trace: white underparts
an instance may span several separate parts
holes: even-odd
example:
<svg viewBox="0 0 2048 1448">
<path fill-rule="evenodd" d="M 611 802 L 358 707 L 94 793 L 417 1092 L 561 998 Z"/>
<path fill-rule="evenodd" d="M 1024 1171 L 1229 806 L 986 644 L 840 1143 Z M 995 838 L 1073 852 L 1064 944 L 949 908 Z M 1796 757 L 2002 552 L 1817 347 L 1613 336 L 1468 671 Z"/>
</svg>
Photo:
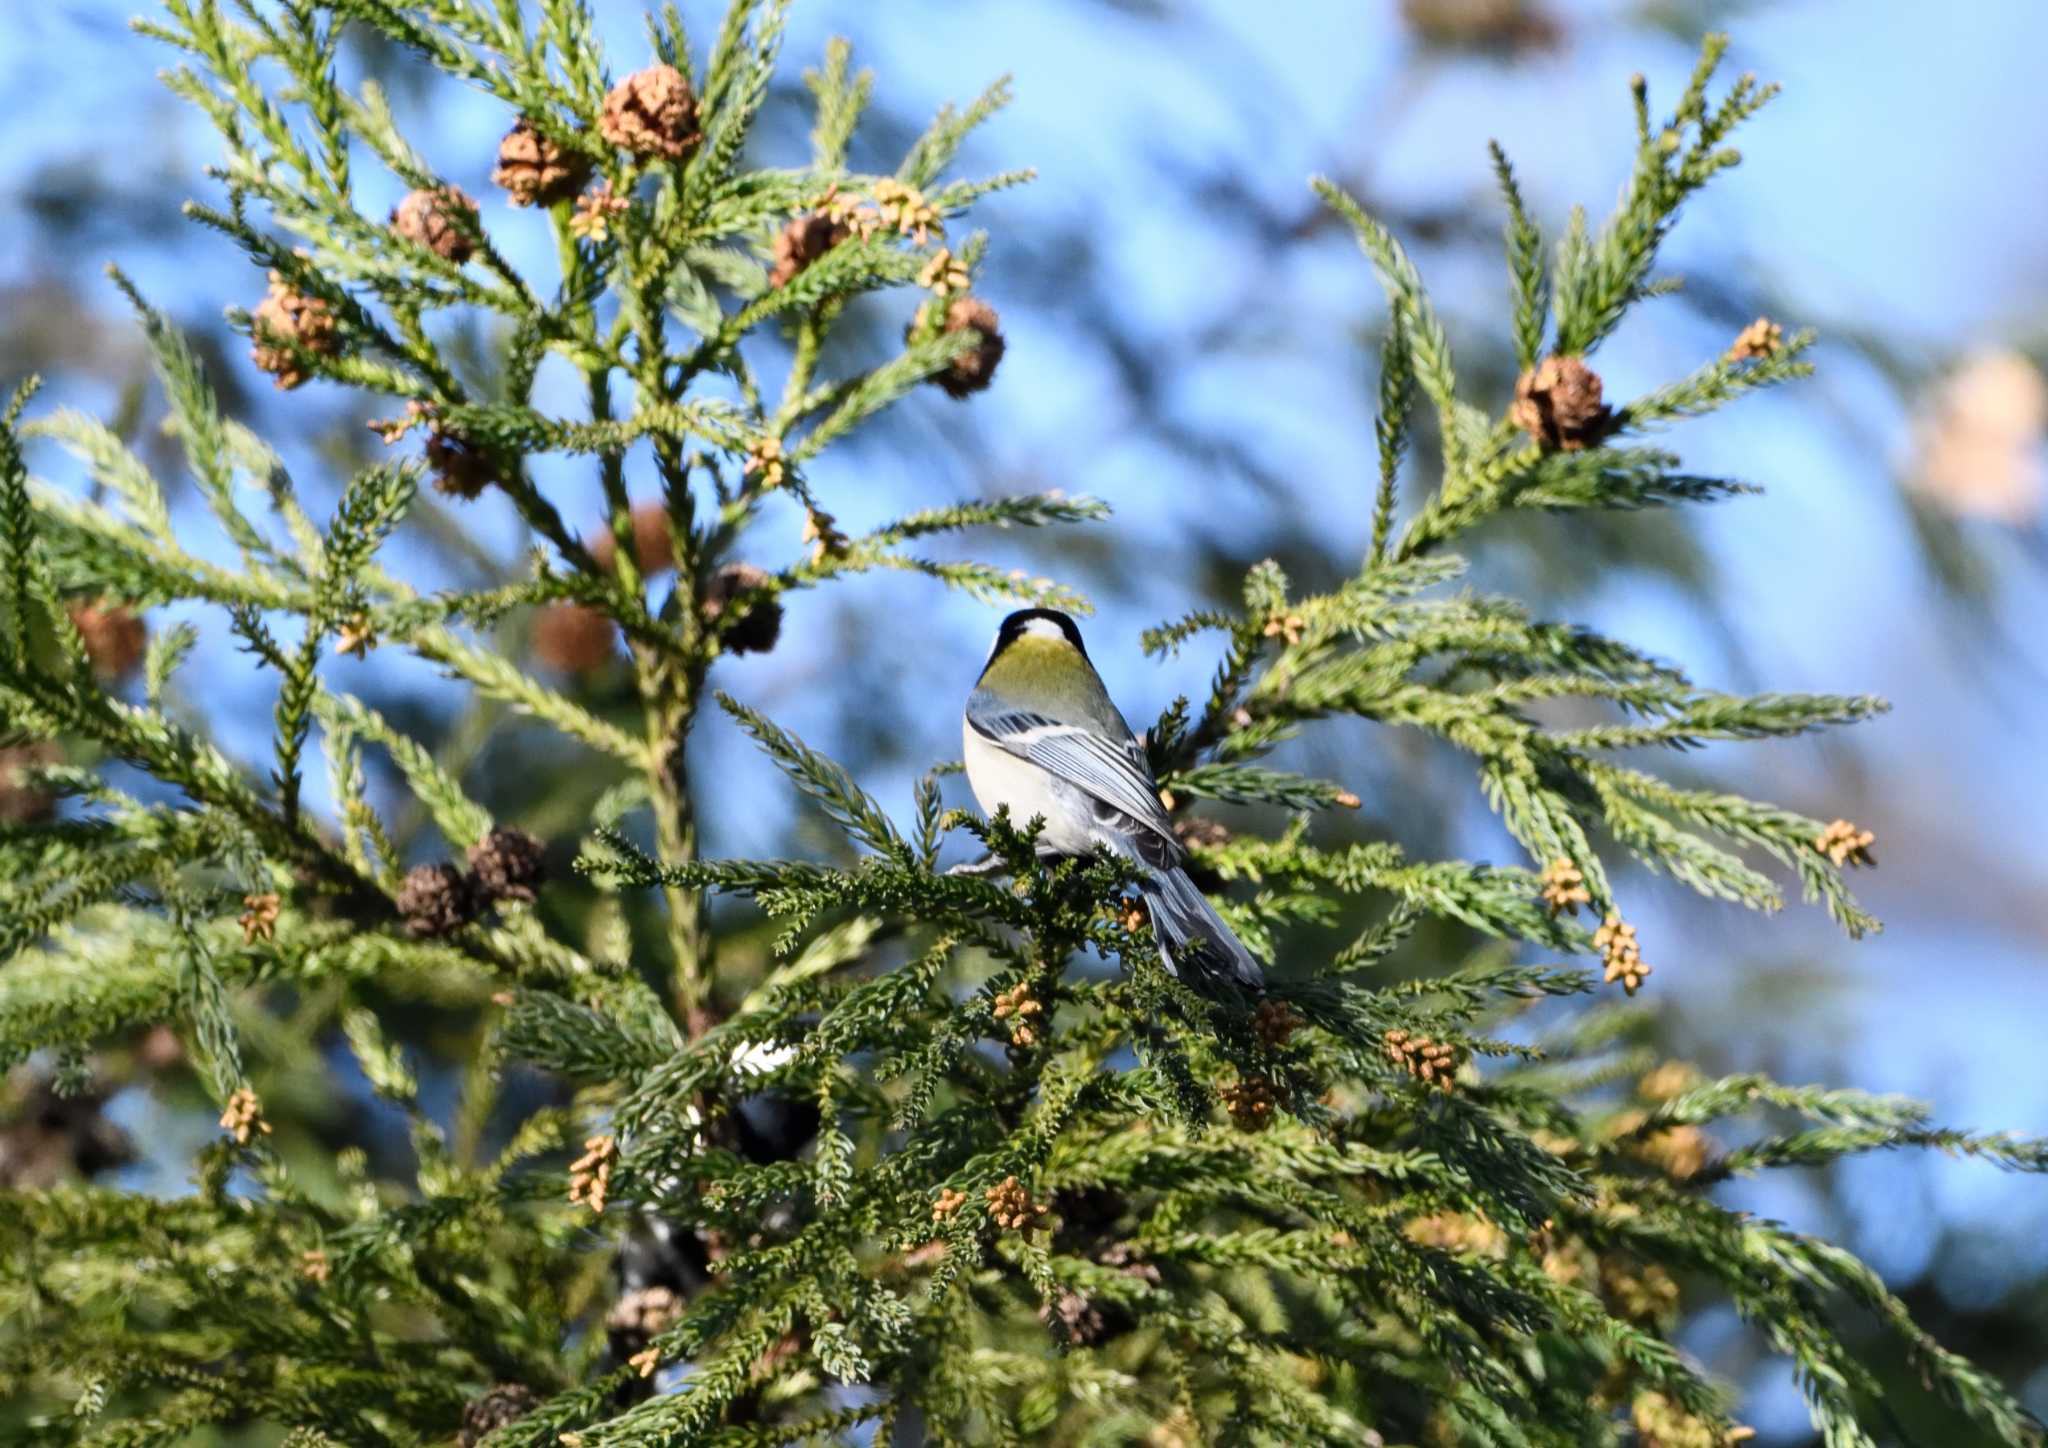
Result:
<svg viewBox="0 0 2048 1448">
<path fill-rule="evenodd" d="M 997 809 L 1007 805 L 1012 825 L 1023 830 L 1034 816 L 1043 816 L 1047 823 L 1040 842 L 1045 849 L 1062 854 L 1082 854 L 1099 841 L 1092 813 L 1071 786 L 1063 784 L 1039 766 L 984 738 L 969 725 L 963 728 L 963 757 L 969 784 L 984 813 L 993 816 Z"/>
</svg>

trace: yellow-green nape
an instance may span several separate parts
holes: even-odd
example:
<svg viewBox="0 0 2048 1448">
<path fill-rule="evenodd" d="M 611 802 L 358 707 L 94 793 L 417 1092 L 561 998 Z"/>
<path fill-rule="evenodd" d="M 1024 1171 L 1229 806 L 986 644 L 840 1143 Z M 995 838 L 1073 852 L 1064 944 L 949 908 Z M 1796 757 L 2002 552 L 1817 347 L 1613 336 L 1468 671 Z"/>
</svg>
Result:
<svg viewBox="0 0 2048 1448">
<path fill-rule="evenodd" d="M 1000 685 L 1040 683 L 1089 674 L 1093 670 L 1085 654 L 1063 636 L 1025 632 L 999 642 L 983 671 L 982 680 Z"/>
</svg>

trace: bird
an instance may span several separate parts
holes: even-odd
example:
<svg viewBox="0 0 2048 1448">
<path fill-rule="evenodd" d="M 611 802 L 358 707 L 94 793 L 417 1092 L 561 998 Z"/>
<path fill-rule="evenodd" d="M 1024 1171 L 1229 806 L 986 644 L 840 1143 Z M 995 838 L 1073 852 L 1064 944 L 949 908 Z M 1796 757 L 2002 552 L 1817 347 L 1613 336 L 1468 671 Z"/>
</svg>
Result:
<svg viewBox="0 0 2048 1448">
<path fill-rule="evenodd" d="M 987 661 L 967 701 L 963 723 L 964 768 L 977 803 L 991 815 L 1004 806 L 1018 825 L 1042 816 L 1041 856 L 1078 856 L 1100 851 L 1136 864 L 1162 960 L 1174 974 L 1224 980 L 1254 994 L 1265 990 L 1264 970 L 1194 884 L 1184 869 L 1188 856 L 1164 808 L 1144 750 L 1119 712 L 1090 660 L 1077 625 L 1068 614 L 1048 607 L 1011 612 L 1001 623 Z"/>
</svg>

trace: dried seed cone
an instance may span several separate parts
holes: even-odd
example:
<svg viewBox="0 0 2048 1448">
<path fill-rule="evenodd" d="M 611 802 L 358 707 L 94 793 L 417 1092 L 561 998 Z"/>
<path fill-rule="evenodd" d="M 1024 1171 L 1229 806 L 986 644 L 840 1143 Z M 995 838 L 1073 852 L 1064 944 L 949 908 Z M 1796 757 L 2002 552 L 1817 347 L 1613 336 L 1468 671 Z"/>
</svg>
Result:
<svg viewBox="0 0 2048 1448">
<path fill-rule="evenodd" d="M 182 1064 L 185 1059 L 184 1049 L 175 1031 L 167 1025 L 161 1023 L 148 1029 L 135 1045 L 135 1054 L 138 1064 L 149 1070 L 159 1072 L 168 1071 Z"/>
<path fill-rule="evenodd" d="M 102 599 L 74 602 L 68 609 L 70 620 L 80 635 L 95 675 L 104 682 L 115 682 L 129 677 L 141 663 L 146 650 L 147 630 L 142 617 L 121 604 Z"/>
<path fill-rule="evenodd" d="M 994 308 L 976 298 L 962 296 L 948 305 L 943 331 L 955 333 L 970 329 L 980 334 L 980 342 L 953 358 L 946 368 L 932 378 L 950 396 L 958 400 L 987 388 L 1006 349 L 1006 343 L 998 328 L 999 318 Z"/>
<path fill-rule="evenodd" d="M 269 293 L 252 314 L 252 359 L 259 368 L 273 375 L 277 389 L 292 390 L 303 384 L 310 376 L 300 361 L 301 352 L 330 357 L 340 349 L 334 313 L 326 301 L 292 290 L 275 271 L 270 274 Z"/>
<path fill-rule="evenodd" d="M 1093 1254 L 1099 1265 L 1119 1270 L 1123 1275 L 1155 1287 L 1161 1285 L 1163 1278 L 1159 1269 L 1143 1259 L 1140 1249 L 1129 1241 L 1114 1243 Z"/>
<path fill-rule="evenodd" d="M 1908 486 L 1950 514 L 2025 526 L 2039 518 L 2048 488 L 2048 469 L 2039 443 L 2048 424 L 2048 380 L 2029 356 L 2014 350 L 1995 350 L 1971 355 L 1933 390 L 1914 426 L 1914 460 L 1906 479 Z"/>
<path fill-rule="evenodd" d="M 1284 1002 L 1269 999 L 1261 1002 L 1254 1014 L 1253 1023 L 1254 1035 L 1269 1049 L 1277 1050 L 1286 1045 L 1296 1031 L 1306 1023 L 1304 1018 L 1289 1005 Z"/>
<path fill-rule="evenodd" d="M 1508 53 L 1555 47 L 1564 33 L 1558 21 L 1527 0 L 1401 0 L 1401 16 L 1424 42 L 1446 48 L 1504 52 Z"/>
<path fill-rule="evenodd" d="M 674 568 L 674 554 L 667 513 L 663 503 L 648 500 L 634 506 L 630 515 L 635 563 L 643 577 L 651 577 Z M 586 546 L 599 565 L 608 571 L 614 567 L 617 554 L 617 543 L 609 528 L 599 528 L 588 540 Z"/>
<path fill-rule="evenodd" d="M 1573 451 L 1597 444 L 1613 426 L 1613 413 L 1602 401 L 1602 379 L 1576 355 L 1551 355 L 1519 378 L 1508 419 L 1549 449 Z"/>
<path fill-rule="evenodd" d="M 468 880 L 460 869 L 450 862 L 418 865 L 405 876 L 396 904 L 410 934 L 419 937 L 436 937 L 448 934 L 474 918 L 476 902 Z"/>
<path fill-rule="evenodd" d="M 1229 843 L 1231 835 L 1227 827 L 1214 820 L 1192 817 L 1183 817 L 1173 820 L 1174 837 L 1189 850 L 1219 848 Z M 1226 883 L 1222 874 L 1191 853 L 1181 866 L 1202 891 L 1213 893 L 1222 890 Z"/>
<path fill-rule="evenodd" d="M 507 191 L 515 206 L 550 205 L 569 199 L 582 189 L 592 170 L 589 159 L 556 143 L 533 128 L 523 117 L 500 143 L 497 166 L 492 173 L 492 181 Z"/>
<path fill-rule="evenodd" d="M 1174 835 L 1187 848 L 1219 848 L 1229 843 L 1232 837 L 1229 829 L 1218 821 L 1196 817 L 1184 817 L 1173 822 Z"/>
<path fill-rule="evenodd" d="M 475 890 L 486 900 L 531 903 L 536 899 L 537 888 L 544 880 L 544 844 L 537 837 L 523 830 L 501 826 L 492 830 L 483 840 L 469 848 L 467 855 Z"/>
<path fill-rule="evenodd" d="M 398 235 L 458 265 L 467 261 L 475 250 L 469 234 L 477 225 L 477 209 L 475 201 L 458 187 L 416 188 L 405 196 L 391 214 L 390 226 Z"/>
<path fill-rule="evenodd" d="M 1040 1305 L 1038 1313 L 1040 1321 L 1050 1326 L 1055 1314 L 1064 1326 L 1071 1341 L 1079 1345 L 1087 1346 L 1099 1343 L 1108 1335 L 1108 1324 L 1104 1315 L 1091 1298 L 1079 1292 L 1063 1290 L 1052 1305 Z"/>
<path fill-rule="evenodd" d="M 461 1448 L 473 1448 L 493 1431 L 528 1416 L 538 1405 L 541 1399 L 534 1390 L 521 1383 L 509 1382 L 496 1384 L 469 1402 L 465 1407 L 457 1441 Z"/>
<path fill-rule="evenodd" d="M 653 1285 L 628 1291 L 617 1300 L 606 1319 L 607 1341 L 615 1358 L 634 1362 L 648 1350 L 651 1340 L 674 1324 L 682 1315 L 684 1303 L 673 1290 L 665 1286 Z M 650 1375 L 654 1362 L 650 1360 L 641 1370 L 643 1376 Z"/>
<path fill-rule="evenodd" d="M 28 782 L 27 777 L 32 770 L 58 763 L 61 757 L 55 746 L 44 741 L 14 746 L 0 746 L 0 824 L 13 825 L 42 823 L 55 814 L 56 796 L 48 790 Z"/>
<path fill-rule="evenodd" d="M 768 572 L 748 563 L 730 563 L 719 569 L 708 585 L 703 610 L 706 621 L 719 626 L 724 648 L 731 653 L 767 653 L 778 640 L 782 616 L 781 605 L 771 597 L 762 597 L 757 592 L 772 581 Z"/>
<path fill-rule="evenodd" d="M 609 143 L 639 156 L 660 156 L 676 162 L 689 154 L 701 140 L 696 101 L 687 79 L 675 67 L 658 63 L 628 76 L 607 94 L 600 120 L 600 131 Z"/>
<path fill-rule="evenodd" d="M 599 610 L 570 602 L 555 602 L 544 607 L 535 618 L 531 641 L 533 654 L 542 664 L 567 674 L 590 674 L 602 669 L 614 656 L 618 634 L 611 620 Z"/>
<path fill-rule="evenodd" d="M 606 1317 L 609 1330 L 632 1333 L 644 1339 L 657 1335 L 672 1325 L 681 1315 L 683 1304 L 677 1294 L 667 1286 L 653 1285 L 632 1290 L 622 1295 Z"/>
<path fill-rule="evenodd" d="M 442 494 L 472 501 L 499 477 L 498 461 L 490 451 L 449 433 L 437 430 L 428 434 L 424 446 L 424 456 L 433 473 L 433 486 Z"/>
<path fill-rule="evenodd" d="M 774 242 L 774 265 L 767 280 L 771 290 L 783 287 L 801 271 L 847 237 L 850 231 L 845 224 L 820 210 L 795 218 L 787 223 Z"/>
<path fill-rule="evenodd" d="M 109 1090 L 96 1085 L 78 1094 L 61 1095 L 50 1078 L 38 1076 L 29 1083 L 27 1091 L 11 1102 L 6 1124 L 0 1127 L 0 1191 L 45 1191 L 75 1177 L 91 1178 L 95 1173 L 134 1161 L 137 1154 L 132 1138 L 102 1112 L 109 1098 Z"/>
</svg>

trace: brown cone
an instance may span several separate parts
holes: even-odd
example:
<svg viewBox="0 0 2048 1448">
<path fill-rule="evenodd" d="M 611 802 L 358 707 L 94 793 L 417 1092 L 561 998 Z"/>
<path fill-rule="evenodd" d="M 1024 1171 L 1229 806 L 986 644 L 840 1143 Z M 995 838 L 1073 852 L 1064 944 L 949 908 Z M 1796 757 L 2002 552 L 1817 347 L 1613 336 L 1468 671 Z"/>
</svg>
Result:
<svg viewBox="0 0 2048 1448">
<path fill-rule="evenodd" d="M 801 271 L 848 236 L 848 226 L 821 211 L 797 217 L 787 223 L 774 242 L 775 263 L 767 281 L 771 289 L 782 288 Z"/>
<path fill-rule="evenodd" d="M 409 933 L 419 937 L 436 937 L 448 934 L 474 918 L 476 901 L 468 878 L 450 861 L 416 866 L 405 877 L 396 902 L 399 913 L 405 919 Z"/>
<path fill-rule="evenodd" d="M 943 330 L 949 334 L 971 329 L 981 334 L 979 343 L 953 358 L 946 368 L 932 378 L 950 396 L 958 400 L 987 388 L 1007 346 L 998 328 L 998 314 L 990 305 L 976 298 L 960 297 L 948 306 Z"/>
<path fill-rule="evenodd" d="M 510 827 L 498 827 L 466 852 L 475 890 L 486 900 L 532 903 L 536 897 L 536 889 L 544 880 L 544 842 L 526 831 Z"/>
<path fill-rule="evenodd" d="M 465 219 L 470 229 L 477 225 L 477 208 L 475 203 L 460 187 L 448 186 L 435 189 L 415 189 L 407 194 L 391 214 L 390 225 L 398 235 L 458 265 L 466 262 L 473 253 L 473 244 L 462 223 Z"/>
<path fill-rule="evenodd" d="M 683 1301 L 672 1288 L 660 1285 L 651 1285 L 626 1291 L 615 1302 L 606 1319 L 607 1342 L 614 1359 L 627 1362 L 646 1350 L 652 1339 L 672 1326 L 682 1315 Z"/>
<path fill-rule="evenodd" d="M 1577 355 L 1551 355 L 1519 378 L 1508 419 L 1548 448 L 1571 451 L 1595 445 L 1613 428 L 1613 412 L 1603 404 L 1601 378 Z"/>
<path fill-rule="evenodd" d="M 673 546 L 665 506 L 657 501 L 647 501 L 633 506 L 631 518 L 635 561 L 643 577 L 651 577 L 674 568 Z M 609 572 L 616 558 L 616 541 L 609 528 L 601 528 L 587 540 L 587 547 L 598 564 Z"/>
<path fill-rule="evenodd" d="M 696 102 L 688 80 L 673 66 L 659 63 L 629 75 L 606 95 L 599 129 L 609 143 L 640 156 L 661 156 L 676 162 L 686 156 L 701 140 Z"/>
<path fill-rule="evenodd" d="M 142 617 L 121 604 L 102 599 L 97 601 L 79 601 L 71 604 L 68 611 L 72 623 L 79 633 L 96 676 L 104 682 L 115 682 L 130 676 L 141 662 L 146 651 L 147 631 Z"/>
<path fill-rule="evenodd" d="M 260 369 L 273 374 L 278 390 L 291 390 L 303 384 L 309 378 L 300 361 L 300 352 L 329 356 L 340 348 L 334 315 L 327 301 L 294 291 L 273 271 L 268 294 L 252 313 L 252 359 Z"/>
<path fill-rule="evenodd" d="M 0 1127 L 0 1189 L 15 1191 L 43 1191 L 75 1177 L 89 1178 L 97 1172 L 135 1160 L 136 1152 L 127 1133 L 101 1113 L 109 1093 L 97 1086 L 77 1094 L 61 1095 L 47 1078 L 34 1081 Z"/>
<path fill-rule="evenodd" d="M 528 1416 L 540 1404 L 539 1394 L 522 1383 L 508 1382 L 495 1385 L 466 1404 L 457 1441 L 461 1448 L 474 1448 L 489 1434 L 499 1428 Z"/>
<path fill-rule="evenodd" d="M 472 501 L 498 479 L 500 471 L 498 460 L 488 449 L 474 445 L 452 434 L 437 430 L 429 432 L 424 445 L 424 456 L 433 473 L 433 485 L 440 493 Z"/>
<path fill-rule="evenodd" d="M 135 1044 L 136 1061 L 146 1069 L 158 1072 L 170 1071 L 185 1061 L 184 1049 L 175 1031 L 168 1025 L 160 1023 L 149 1028 Z"/>
<path fill-rule="evenodd" d="M 659 1334 L 675 1323 L 682 1313 L 682 1301 L 673 1289 L 659 1284 L 626 1291 L 620 1296 L 607 1315 L 607 1330 L 634 1334 L 643 1341 Z"/>
<path fill-rule="evenodd" d="M 1424 42 L 1444 48 L 1507 52 L 1554 48 L 1564 36 L 1561 23 L 1529 0 L 1400 0 L 1402 16 Z"/>
<path fill-rule="evenodd" d="M 519 206 L 551 205 L 575 196 L 589 178 L 592 168 L 589 158 L 563 147 L 535 130 L 523 117 L 501 142 L 492 181 L 507 191 L 512 204 Z"/>
<path fill-rule="evenodd" d="M 599 670 L 613 658 L 618 636 L 612 621 L 597 609 L 569 602 L 555 602 L 544 607 L 535 618 L 532 636 L 532 652 L 543 664 L 565 673 L 586 674 Z"/>
<path fill-rule="evenodd" d="M 56 746 L 45 740 L 16 746 L 0 746 L 0 824 L 13 825 L 41 823 L 54 815 L 56 799 L 52 792 L 27 782 L 26 775 L 30 770 L 59 763 L 61 756 Z"/>
<path fill-rule="evenodd" d="M 780 603 L 757 592 L 772 582 L 772 575 L 748 563 L 730 563 L 719 569 L 708 585 L 703 610 L 706 621 L 719 628 L 724 648 L 733 654 L 770 652 L 778 640 L 782 614 Z"/>
<path fill-rule="evenodd" d="M 1231 835 L 1227 828 L 1214 820 L 1192 817 L 1183 817 L 1173 821 L 1175 835 L 1182 845 L 1192 850 L 1198 847 L 1217 847 L 1229 842 Z M 1226 882 L 1220 874 L 1191 854 L 1181 866 L 1193 881 L 1204 891 L 1213 892 L 1223 889 Z"/>
<path fill-rule="evenodd" d="M 1065 1328 L 1070 1340 L 1078 1345 L 1089 1346 L 1100 1342 L 1108 1333 L 1108 1324 L 1104 1315 L 1091 1298 L 1081 1293 L 1068 1290 L 1060 1292 L 1052 1305 L 1041 1305 L 1038 1314 L 1041 1321 L 1049 1325 L 1056 1315 Z"/>
</svg>

